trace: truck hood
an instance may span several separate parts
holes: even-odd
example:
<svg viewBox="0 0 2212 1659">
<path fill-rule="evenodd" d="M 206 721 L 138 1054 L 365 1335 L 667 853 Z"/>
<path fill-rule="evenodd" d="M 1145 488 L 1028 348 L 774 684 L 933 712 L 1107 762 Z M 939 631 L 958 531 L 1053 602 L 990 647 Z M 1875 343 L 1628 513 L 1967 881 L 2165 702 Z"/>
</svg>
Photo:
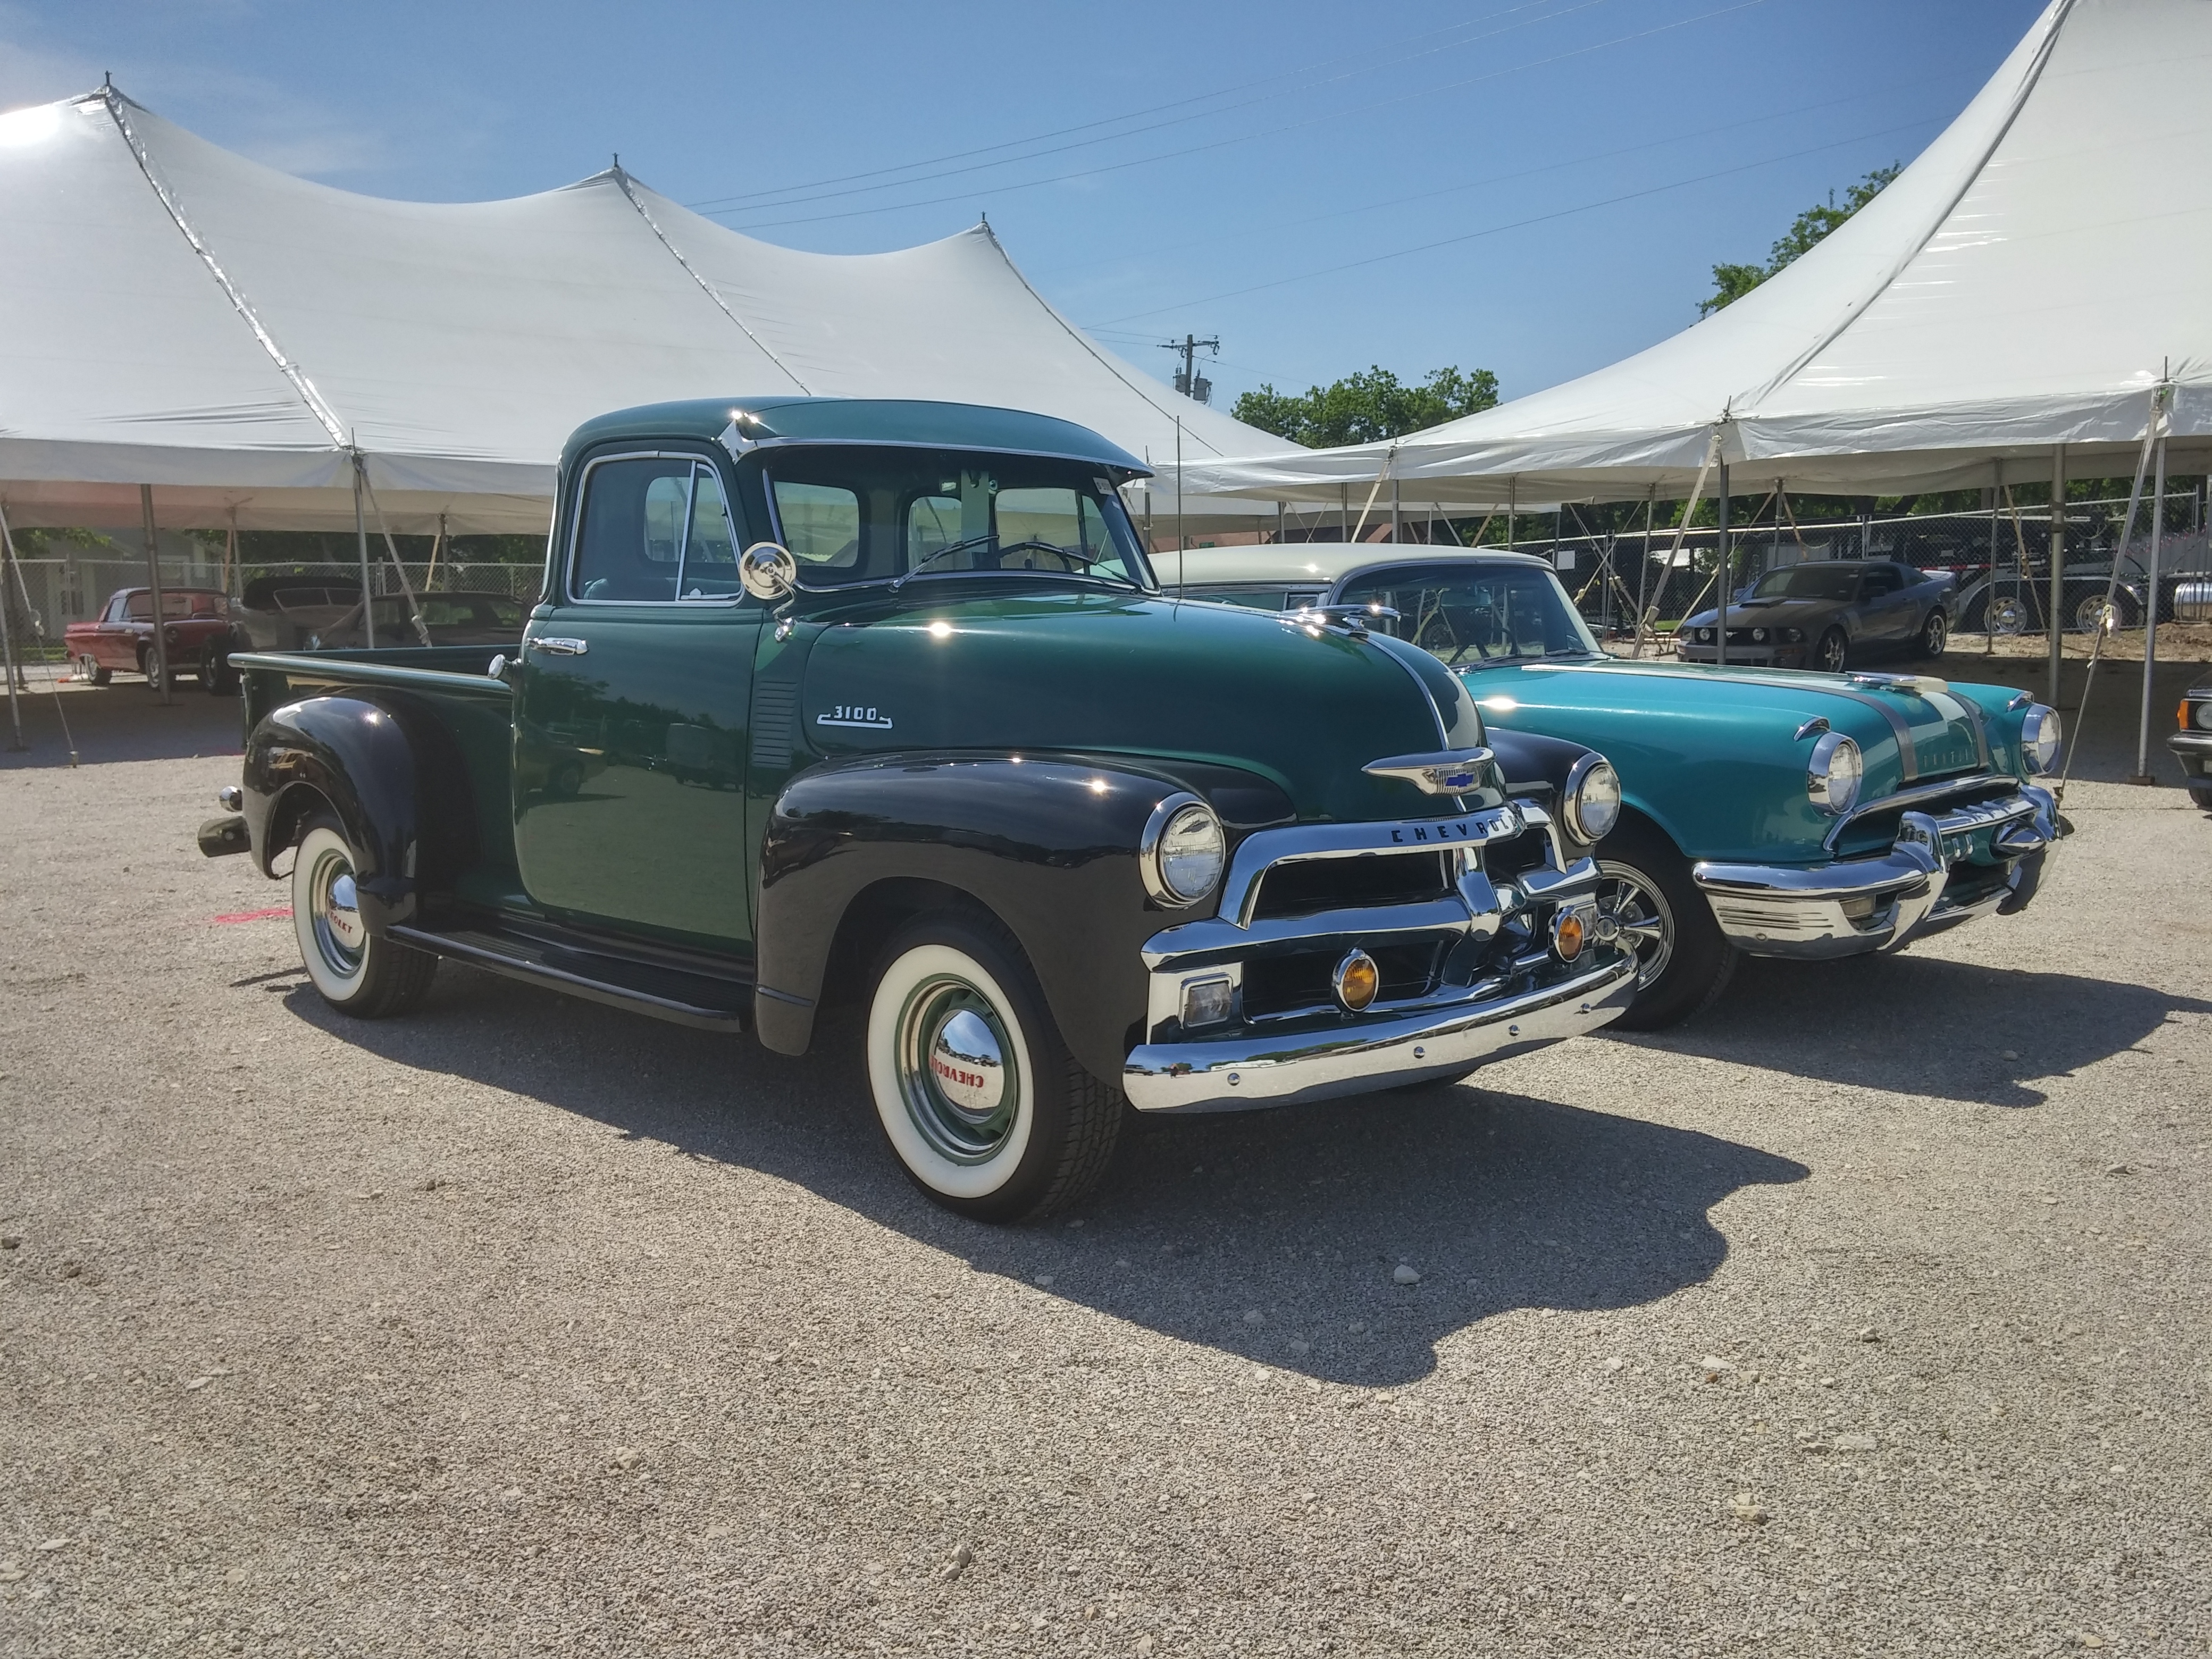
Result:
<svg viewBox="0 0 2212 1659">
<path fill-rule="evenodd" d="M 820 623 L 805 666 L 799 708 L 802 744 L 824 757 L 884 750 L 1056 750 L 1155 757 L 1235 768 L 1265 777 L 1286 793 L 1299 819 L 1345 821 L 1448 815 L 1462 809 L 1400 781 L 1370 777 L 1361 768 L 1382 757 L 1436 750 L 1448 729 L 1455 743 L 1480 741 L 1474 713 L 1435 659 L 1376 635 L 1364 640 L 1289 627 L 1271 615 L 1218 605 L 1085 592 L 1008 597 L 1000 592 L 853 608 Z M 1440 726 L 1439 701 L 1459 723 Z"/>
<path fill-rule="evenodd" d="M 1861 801 L 1875 801 L 1909 786 L 1989 769 L 2014 771 L 2020 715 L 2008 708 L 2015 694 L 1998 686 L 1910 686 L 1911 677 L 1850 676 L 1628 661 L 1607 659 L 1462 669 L 1462 677 L 1488 720 L 1502 727 L 1522 726 L 1598 747 L 1614 763 L 1628 800 L 1704 856 L 1760 857 L 1784 845 L 1817 844 L 1830 824 L 1807 801 L 1804 773 L 1813 739 L 1796 733 L 1817 718 L 1857 743 L 1866 764 Z"/>
</svg>

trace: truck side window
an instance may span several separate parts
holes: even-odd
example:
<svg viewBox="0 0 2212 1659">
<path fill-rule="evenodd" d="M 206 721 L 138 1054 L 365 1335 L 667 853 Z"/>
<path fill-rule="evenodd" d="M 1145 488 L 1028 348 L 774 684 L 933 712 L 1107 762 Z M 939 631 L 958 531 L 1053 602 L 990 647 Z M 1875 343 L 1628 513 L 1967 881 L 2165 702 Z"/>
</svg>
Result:
<svg viewBox="0 0 2212 1659">
<path fill-rule="evenodd" d="M 638 457 L 596 463 L 587 474 L 572 580 L 574 597 L 585 601 L 633 603 L 727 598 L 738 593 L 736 533 L 720 478 L 711 464 L 681 457 Z"/>
</svg>

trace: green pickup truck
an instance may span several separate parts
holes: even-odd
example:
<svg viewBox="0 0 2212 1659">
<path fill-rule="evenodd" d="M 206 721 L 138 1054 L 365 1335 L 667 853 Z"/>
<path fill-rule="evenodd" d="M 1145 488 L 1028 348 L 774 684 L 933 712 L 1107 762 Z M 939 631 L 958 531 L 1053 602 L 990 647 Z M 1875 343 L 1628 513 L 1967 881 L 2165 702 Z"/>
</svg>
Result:
<svg viewBox="0 0 2212 1659">
<path fill-rule="evenodd" d="M 1431 1082 L 1605 1024 L 1634 994 L 1635 955 L 1597 905 L 1590 847 L 1613 827 L 1620 788 L 1602 758 L 1571 742 L 1486 732 L 1472 696 L 1434 657 L 1345 614 L 1278 617 L 1163 598 L 1117 491 L 1143 466 L 1090 430 L 1043 416 L 959 404 L 831 399 L 737 400 L 648 406 L 590 422 L 565 449 L 542 597 L 514 644 L 237 654 L 247 724 L 243 778 L 200 842 L 288 878 L 306 971 L 333 1009 L 369 1018 L 412 1008 L 442 958 L 800 1054 L 826 1004 L 861 1005 L 873 1099 L 891 1149 L 931 1198 L 984 1220 L 1022 1219 L 1073 1201 L 1104 1172 L 1126 1113 L 1240 1109 Z"/>
</svg>

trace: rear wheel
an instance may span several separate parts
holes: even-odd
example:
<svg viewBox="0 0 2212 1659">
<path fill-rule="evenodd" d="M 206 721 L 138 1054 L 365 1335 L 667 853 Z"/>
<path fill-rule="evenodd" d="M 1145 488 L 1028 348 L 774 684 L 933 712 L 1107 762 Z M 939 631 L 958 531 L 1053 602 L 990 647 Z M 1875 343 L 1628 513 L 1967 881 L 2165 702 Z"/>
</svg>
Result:
<svg viewBox="0 0 2212 1659">
<path fill-rule="evenodd" d="M 995 920 L 960 911 L 918 917 L 896 933 L 880 958 L 869 1016 L 866 1051 L 872 1092 L 884 1133 L 909 1177 L 933 1200 L 981 1221 L 1006 1222 L 1035 1218 L 1080 1200 L 1107 1170 L 1115 1149 L 1125 1103 L 1120 1093 L 1087 1073 L 1068 1052 L 1019 945 Z"/>
<path fill-rule="evenodd" d="M 1691 878 L 1688 862 L 1660 833 L 1640 823 L 1626 822 L 1596 848 L 1600 878 L 1597 896 L 1601 938 L 1609 926 L 1636 951 L 1638 985 L 1634 1001 L 1617 1023 L 1627 1030 L 1656 1030 L 1676 1024 L 1709 1007 L 1723 994 L 1740 956 L 1721 932 L 1709 904 Z"/>
<path fill-rule="evenodd" d="M 199 676 L 203 688 L 211 696 L 226 696 L 236 690 L 237 672 L 230 665 L 228 649 L 221 644 L 210 642 L 204 649 L 199 661 Z"/>
<path fill-rule="evenodd" d="M 1831 628 L 1821 637 L 1817 646 L 1814 659 L 1814 666 L 1823 672 L 1839 673 L 1844 671 L 1849 659 L 1849 641 L 1842 628 Z"/>
<path fill-rule="evenodd" d="M 1930 611 L 1918 636 L 1917 654 L 1923 660 L 1931 660 L 1942 658 L 1948 642 L 1948 623 L 1944 611 L 1939 607 Z"/>
<path fill-rule="evenodd" d="M 296 849 L 291 879 L 293 915 L 304 965 L 319 995 L 334 1010 L 358 1018 L 374 1018 L 406 1012 L 419 1005 L 434 977 L 438 958 L 370 932 L 361 913 L 356 879 L 359 860 L 337 817 L 319 814 L 306 821 Z"/>
<path fill-rule="evenodd" d="M 2190 786 L 2188 793 L 2194 805 L 2200 810 L 2212 811 L 2212 784 Z"/>
</svg>

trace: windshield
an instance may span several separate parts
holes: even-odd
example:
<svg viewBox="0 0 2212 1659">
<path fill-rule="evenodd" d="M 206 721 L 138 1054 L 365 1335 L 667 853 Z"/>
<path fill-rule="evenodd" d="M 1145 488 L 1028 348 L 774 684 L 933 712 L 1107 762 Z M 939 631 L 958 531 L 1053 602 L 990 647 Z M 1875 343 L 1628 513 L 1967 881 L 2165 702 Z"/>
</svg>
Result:
<svg viewBox="0 0 2212 1659">
<path fill-rule="evenodd" d="M 1856 597 L 1861 573 L 1857 567 L 1805 563 L 1770 573 L 1757 584 L 1753 599 L 1849 601 Z"/>
<path fill-rule="evenodd" d="M 1501 563 L 1442 569 L 1431 565 L 1370 573 L 1346 584 L 1338 603 L 1381 605 L 1399 612 L 1396 619 L 1381 618 L 1373 624 L 1423 647 L 1449 664 L 1598 653 L 1598 647 L 1553 573 L 1540 568 Z"/>
<path fill-rule="evenodd" d="M 920 580 L 986 572 L 1023 578 L 1075 576 L 1149 590 L 1157 586 L 1112 482 L 1079 462 L 964 453 L 854 446 L 796 450 L 771 456 L 764 468 L 782 542 L 796 560 L 800 582 L 809 588 L 884 580 L 915 572 Z"/>
</svg>

